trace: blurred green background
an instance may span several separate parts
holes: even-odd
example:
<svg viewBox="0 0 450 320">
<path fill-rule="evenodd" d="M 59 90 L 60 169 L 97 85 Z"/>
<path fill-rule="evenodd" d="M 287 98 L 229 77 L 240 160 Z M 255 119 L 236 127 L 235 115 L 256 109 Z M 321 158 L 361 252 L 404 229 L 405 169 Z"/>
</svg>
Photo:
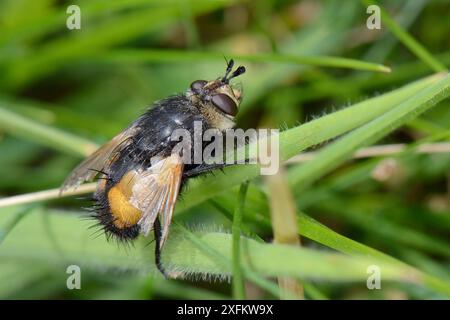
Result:
<svg viewBox="0 0 450 320">
<path fill-rule="evenodd" d="M 275 128 L 290 128 L 422 78 L 450 65 L 450 2 L 445 0 L 383 1 L 379 2 L 393 20 L 430 54 L 432 62 L 414 52 L 382 19 L 382 30 L 369 30 L 366 26 L 366 1 L 321 1 L 218 1 L 146 0 L 110 1 L 0 0 L 0 196 L 5 197 L 58 187 L 74 166 L 98 144 L 105 142 L 124 128 L 156 100 L 186 90 L 193 80 L 214 78 L 222 74 L 225 66 L 223 55 L 247 67 L 247 73 L 239 78 L 244 90 L 244 99 L 237 120 L 237 127 L 248 128 L 269 125 Z M 436 277 L 448 287 L 450 279 L 450 153 L 422 154 L 411 152 L 388 159 L 361 159 L 348 161 L 302 192 L 293 192 L 296 207 L 341 235 L 378 250 Z M 126 265 L 111 267 L 100 258 L 83 271 L 82 290 L 67 290 L 65 263 L 57 264 L 44 253 L 55 252 L 64 259 L 65 252 L 60 242 L 83 241 L 83 248 L 106 240 L 94 237 L 79 208 L 87 204 L 72 197 L 39 204 L 0 208 L 0 298 L 91 299 L 231 298 L 231 283 L 193 277 L 186 280 L 165 280 L 147 272 L 134 272 Z M 303 282 L 306 298 L 352 299 L 415 299 L 446 298 L 444 294 L 420 285 L 395 281 L 383 283 L 382 290 L 367 290 L 364 281 L 337 281 L 313 279 Z M 447 136 L 450 125 L 450 102 L 448 98 L 428 112 L 382 139 L 378 144 L 413 143 L 429 137 Z M 176 219 L 178 223 L 211 230 L 230 230 L 237 190 L 233 190 L 181 212 Z M 312 61 L 291 58 L 333 56 L 380 64 L 392 68 L 392 73 L 380 72 L 380 65 L 360 71 L 355 62 L 346 68 L 326 66 L 327 59 Z M 267 220 L 244 217 L 242 228 L 270 243 L 273 230 Z M 81 9 L 81 30 L 66 29 L 67 7 L 76 3 Z M 247 298 L 273 298 L 274 294 L 246 279 Z M 326 252 L 332 249 L 302 236 L 302 246 Z M 247 204 L 258 206 L 258 213 L 267 218 L 270 210 L 267 205 L 248 199 Z M 67 232 L 76 235 L 81 229 L 85 238 L 59 237 Z M 256 179 L 251 183 L 264 189 L 264 180 Z M 128 249 L 120 247 L 119 251 L 126 256 Z"/>
</svg>

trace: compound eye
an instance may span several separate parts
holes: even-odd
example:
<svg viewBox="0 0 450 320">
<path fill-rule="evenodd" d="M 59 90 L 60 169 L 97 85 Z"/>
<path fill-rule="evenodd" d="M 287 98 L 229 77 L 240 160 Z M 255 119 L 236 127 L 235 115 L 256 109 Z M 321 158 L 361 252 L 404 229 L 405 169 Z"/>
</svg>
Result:
<svg viewBox="0 0 450 320">
<path fill-rule="evenodd" d="M 191 90 L 194 91 L 198 91 L 202 89 L 207 83 L 207 81 L 203 80 L 197 80 L 193 82 L 192 82 L 190 86 Z"/>
<path fill-rule="evenodd" d="M 235 101 L 225 94 L 216 94 L 212 96 L 212 103 L 223 112 L 229 115 L 234 116 L 236 115 L 238 110 Z"/>
</svg>

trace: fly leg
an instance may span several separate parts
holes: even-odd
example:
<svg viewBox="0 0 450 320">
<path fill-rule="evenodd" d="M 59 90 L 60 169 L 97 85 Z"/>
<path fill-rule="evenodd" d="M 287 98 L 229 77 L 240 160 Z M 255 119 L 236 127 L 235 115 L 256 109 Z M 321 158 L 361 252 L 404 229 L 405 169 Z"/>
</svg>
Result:
<svg viewBox="0 0 450 320">
<path fill-rule="evenodd" d="M 154 228 L 155 248 L 155 263 L 158 269 L 164 276 L 168 280 L 169 276 L 162 265 L 161 258 L 161 252 L 160 243 L 162 234 L 161 233 L 161 225 L 158 217 L 156 219 L 153 226 Z"/>
<path fill-rule="evenodd" d="M 217 169 L 222 169 L 229 166 L 234 165 L 232 164 L 201 164 L 191 169 L 187 170 L 183 173 L 183 177 L 186 178 L 190 178 L 198 176 L 202 174 L 210 172 Z"/>
<path fill-rule="evenodd" d="M 246 160 L 246 163 L 236 163 L 226 164 L 228 163 L 222 164 L 216 164 L 218 163 L 210 164 L 201 164 L 191 169 L 186 169 L 183 174 L 183 178 L 190 178 L 198 176 L 202 174 L 210 172 L 217 169 L 221 169 L 235 165 L 240 165 L 251 164 L 247 162 L 251 162 L 248 160 Z"/>
</svg>

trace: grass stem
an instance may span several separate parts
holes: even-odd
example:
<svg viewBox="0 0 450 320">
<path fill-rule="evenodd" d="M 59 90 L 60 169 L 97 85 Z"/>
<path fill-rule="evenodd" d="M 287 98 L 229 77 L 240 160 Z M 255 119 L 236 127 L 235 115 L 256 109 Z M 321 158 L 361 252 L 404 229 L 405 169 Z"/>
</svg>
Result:
<svg viewBox="0 0 450 320">
<path fill-rule="evenodd" d="M 244 208 L 246 194 L 248 189 L 249 182 L 247 181 L 241 184 L 238 195 L 238 201 L 234 213 L 232 230 L 233 250 L 233 280 L 232 285 L 233 297 L 240 300 L 245 299 L 245 285 L 241 267 L 241 245 L 240 241 L 241 237 L 241 227 Z"/>
</svg>

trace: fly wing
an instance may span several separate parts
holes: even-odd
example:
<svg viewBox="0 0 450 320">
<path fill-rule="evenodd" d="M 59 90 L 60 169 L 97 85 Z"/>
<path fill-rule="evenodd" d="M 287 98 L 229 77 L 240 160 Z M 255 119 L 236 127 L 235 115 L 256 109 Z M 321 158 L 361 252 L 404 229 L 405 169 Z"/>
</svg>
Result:
<svg viewBox="0 0 450 320">
<path fill-rule="evenodd" d="M 132 137 L 136 134 L 138 127 L 134 126 L 131 126 L 123 131 L 101 147 L 82 162 L 74 169 L 66 179 L 60 189 L 60 194 L 69 189 L 75 188 L 87 181 L 91 181 L 99 172 L 112 163 L 115 155 L 129 145 Z"/>
<path fill-rule="evenodd" d="M 179 191 L 182 179 L 183 169 L 184 166 L 181 157 L 177 154 L 174 154 L 161 160 L 144 172 L 133 187 L 133 194 L 130 200 L 131 204 L 138 208 L 143 212 L 142 216 L 138 222 L 142 233 L 146 236 L 153 228 L 154 223 L 158 215 L 161 222 L 162 231 L 160 242 L 160 248 L 162 248 L 164 243 L 168 236 L 168 232 Z"/>
</svg>

